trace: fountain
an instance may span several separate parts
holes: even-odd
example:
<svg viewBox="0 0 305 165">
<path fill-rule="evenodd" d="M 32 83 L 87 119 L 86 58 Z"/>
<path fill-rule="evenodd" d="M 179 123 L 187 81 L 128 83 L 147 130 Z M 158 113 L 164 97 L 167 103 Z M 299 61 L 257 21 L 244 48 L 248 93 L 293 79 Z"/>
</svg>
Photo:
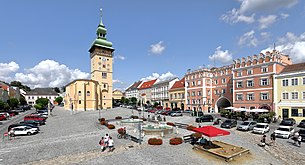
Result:
<svg viewBox="0 0 305 165">
<path fill-rule="evenodd" d="M 173 127 L 165 124 L 152 124 L 154 125 L 148 124 L 150 125 L 143 126 L 143 131 L 145 135 L 165 135 L 173 133 Z"/>
</svg>

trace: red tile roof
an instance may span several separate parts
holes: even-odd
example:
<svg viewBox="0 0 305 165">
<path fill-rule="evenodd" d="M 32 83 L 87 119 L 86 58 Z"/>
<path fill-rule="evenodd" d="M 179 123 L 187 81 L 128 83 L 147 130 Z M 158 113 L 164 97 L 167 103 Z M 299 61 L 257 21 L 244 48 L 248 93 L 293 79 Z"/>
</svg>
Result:
<svg viewBox="0 0 305 165">
<path fill-rule="evenodd" d="M 149 88 L 155 83 L 157 79 L 153 80 L 151 80 L 143 83 L 139 88 L 141 91 L 141 89 L 145 89 Z"/>
<path fill-rule="evenodd" d="M 183 78 L 180 80 L 175 82 L 171 89 L 169 90 L 180 89 L 181 89 L 185 87 L 185 78 Z"/>
<path fill-rule="evenodd" d="M 287 73 L 291 72 L 304 71 L 305 69 L 305 63 L 297 63 L 299 64 L 294 64 L 285 66 L 285 68 L 279 73 Z"/>
</svg>

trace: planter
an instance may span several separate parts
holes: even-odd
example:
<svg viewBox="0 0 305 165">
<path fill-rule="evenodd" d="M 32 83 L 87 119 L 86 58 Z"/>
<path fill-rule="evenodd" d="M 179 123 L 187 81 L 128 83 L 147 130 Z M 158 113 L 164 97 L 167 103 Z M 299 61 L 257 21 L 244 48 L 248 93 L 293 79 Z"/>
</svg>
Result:
<svg viewBox="0 0 305 165">
<path fill-rule="evenodd" d="M 141 121 L 147 121 L 147 119 L 145 118 L 139 118 L 143 120 Z"/>
<path fill-rule="evenodd" d="M 155 138 L 151 138 L 148 140 L 148 144 L 151 145 L 162 145 L 162 139 Z"/>
<path fill-rule="evenodd" d="M 132 115 L 130 118 L 135 119 L 139 119 L 139 117 L 137 116 Z"/>
<path fill-rule="evenodd" d="M 197 127 L 190 125 L 189 126 L 188 125 L 186 129 L 191 131 L 195 128 Z"/>
<path fill-rule="evenodd" d="M 178 137 L 174 137 L 176 138 L 171 138 L 169 142 L 171 145 L 178 145 L 183 143 L 183 142 L 182 138 Z"/>
<path fill-rule="evenodd" d="M 201 138 L 202 136 L 202 134 L 200 133 L 193 133 L 191 136 L 197 139 Z"/>
<path fill-rule="evenodd" d="M 107 125 L 108 129 L 115 129 L 115 126 L 113 124 L 109 124 Z"/>
<path fill-rule="evenodd" d="M 167 122 L 167 125 L 174 126 L 175 126 L 175 124 L 171 122 Z"/>
<path fill-rule="evenodd" d="M 115 117 L 116 120 L 122 119 L 122 117 L 120 116 Z"/>
</svg>

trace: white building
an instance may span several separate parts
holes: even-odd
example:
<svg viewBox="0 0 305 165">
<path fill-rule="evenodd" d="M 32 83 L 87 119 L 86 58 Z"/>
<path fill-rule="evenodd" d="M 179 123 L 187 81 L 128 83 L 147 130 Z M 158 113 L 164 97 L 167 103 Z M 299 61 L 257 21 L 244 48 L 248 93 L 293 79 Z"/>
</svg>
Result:
<svg viewBox="0 0 305 165">
<path fill-rule="evenodd" d="M 25 98 L 28 104 L 31 105 L 35 105 L 35 101 L 39 98 L 45 98 L 50 99 L 48 100 L 52 103 L 54 103 L 55 99 L 60 95 L 51 88 L 36 88 L 26 93 Z"/>
</svg>

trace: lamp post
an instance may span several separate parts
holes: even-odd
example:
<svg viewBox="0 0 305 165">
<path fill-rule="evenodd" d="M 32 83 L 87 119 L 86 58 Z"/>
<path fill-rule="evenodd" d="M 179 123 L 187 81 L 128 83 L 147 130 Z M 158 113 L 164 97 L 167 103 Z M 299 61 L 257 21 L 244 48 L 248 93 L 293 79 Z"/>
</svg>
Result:
<svg viewBox="0 0 305 165">
<path fill-rule="evenodd" d="M 138 126 L 139 138 L 138 141 L 140 145 L 142 140 L 141 137 L 141 122 L 139 119 Z M 139 115 L 140 116 L 141 115 L 141 111 L 139 110 L 138 109 Z"/>
</svg>

